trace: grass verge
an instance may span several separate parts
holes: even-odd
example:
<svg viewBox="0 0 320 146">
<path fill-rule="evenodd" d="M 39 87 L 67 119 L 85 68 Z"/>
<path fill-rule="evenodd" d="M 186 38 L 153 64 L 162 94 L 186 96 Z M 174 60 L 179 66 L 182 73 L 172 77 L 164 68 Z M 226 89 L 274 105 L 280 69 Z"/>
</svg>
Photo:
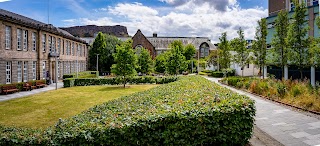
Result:
<svg viewBox="0 0 320 146">
<path fill-rule="evenodd" d="M 158 86 L 156 85 L 130 85 L 130 88 L 125 88 L 118 86 L 90 86 L 80 87 L 66 88 L 60 89 L 56 91 L 50 91 L 26 97 L 2 102 L 0 102 L 0 125 L 34 128 L 45 128 L 53 125 L 57 122 L 60 117 L 64 119 L 76 115 L 89 108 L 119 97 L 146 90 Z"/>
</svg>

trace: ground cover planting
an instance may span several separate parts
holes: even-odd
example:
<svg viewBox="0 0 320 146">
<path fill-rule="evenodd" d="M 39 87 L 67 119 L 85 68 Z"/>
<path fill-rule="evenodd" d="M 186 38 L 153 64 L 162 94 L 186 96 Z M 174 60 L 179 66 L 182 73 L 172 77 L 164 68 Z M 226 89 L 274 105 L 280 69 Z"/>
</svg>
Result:
<svg viewBox="0 0 320 146">
<path fill-rule="evenodd" d="M 130 85 L 130 88 L 125 89 L 119 86 L 96 86 L 82 87 L 64 88 L 54 91 L 50 91 L 18 99 L 0 102 L 0 124 L 8 126 L 12 126 L 34 128 L 46 128 L 55 124 L 60 117 L 64 119 L 75 115 L 80 113 L 85 110 L 86 110 L 95 105 L 104 103 L 104 102 L 137 92 L 143 91 L 158 86 L 156 85 Z"/>
<path fill-rule="evenodd" d="M 258 94 L 271 99 L 274 100 L 280 101 L 284 103 L 288 104 L 304 109 L 313 111 L 320 112 L 320 91 L 319 86 L 313 88 L 307 80 L 303 81 L 293 80 L 282 80 L 284 81 L 268 78 L 270 79 L 265 79 L 242 77 L 230 77 L 222 80 L 226 84 Z"/>
<path fill-rule="evenodd" d="M 251 137 L 255 112 L 254 101 L 245 96 L 236 94 L 229 90 L 207 80 L 199 76 L 189 76 L 185 77 L 180 77 L 178 81 L 126 96 L 95 106 L 73 117 L 57 122 L 55 126 L 43 131 L 10 128 L 0 127 L 1 133 L 0 135 L 1 139 L 0 144 L 32 144 L 81 145 L 245 145 Z"/>
</svg>

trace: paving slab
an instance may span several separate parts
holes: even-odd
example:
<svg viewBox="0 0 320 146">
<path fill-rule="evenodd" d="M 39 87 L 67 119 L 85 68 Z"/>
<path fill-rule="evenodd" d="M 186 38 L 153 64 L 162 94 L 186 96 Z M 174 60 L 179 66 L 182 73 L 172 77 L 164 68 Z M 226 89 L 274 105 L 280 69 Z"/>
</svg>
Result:
<svg viewBox="0 0 320 146">
<path fill-rule="evenodd" d="M 18 92 L 5 95 L 0 95 L 0 102 L 3 101 L 11 100 L 14 99 L 23 97 L 32 95 L 37 94 L 43 92 L 49 91 L 51 90 L 55 90 L 55 88 L 56 86 L 54 82 L 53 84 L 51 84 L 45 87 L 31 90 L 32 91 L 22 91 Z M 57 87 L 60 88 L 64 87 L 63 86 L 63 82 L 58 82 L 58 83 Z"/>
<path fill-rule="evenodd" d="M 306 115 L 288 108 L 277 103 L 272 102 L 261 98 L 249 93 L 224 85 L 218 82 L 219 78 L 204 77 L 209 80 L 227 88 L 239 94 L 248 96 L 255 101 L 256 111 L 255 123 L 257 127 L 276 140 L 283 145 L 294 146 L 320 146 L 320 120 L 316 118 L 312 117 Z"/>
</svg>

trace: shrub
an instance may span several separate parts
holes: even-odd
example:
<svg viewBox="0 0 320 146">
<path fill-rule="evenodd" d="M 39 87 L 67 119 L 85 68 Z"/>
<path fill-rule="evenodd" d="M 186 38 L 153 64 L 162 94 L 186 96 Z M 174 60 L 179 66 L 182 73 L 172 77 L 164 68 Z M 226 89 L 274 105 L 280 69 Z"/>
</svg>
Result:
<svg viewBox="0 0 320 146">
<path fill-rule="evenodd" d="M 222 72 L 226 72 L 227 74 L 226 75 L 227 77 L 234 76 L 235 76 L 235 69 L 229 68 L 225 69 L 222 69 Z"/>
<path fill-rule="evenodd" d="M 103 104 L 94 107 L 80 114 L 68 119 L 59 121 L 54 128 L 46 130 L 45 132 L 33 131 L 26 131 L 18 129 L 14 132 L 10 132 L 4 128 L 0 128 L 0 145 L 104 145 L 203 145 L 245 145 L 251 137 L 254 121 L 255 111 L 254 102 L 247 97 L 236 94 L 229 90 L 198 76 L 181 77 L 179 81 L 164 85 L 142 92 L 119 98 Z"/>
<path fill-rule="evenodd" d="M 200 77 L 193 76 L 183 78 L 179 81 L 152 89 L 147 91 L 130 95 L 95 107 L 77 116 L 59 123 L 54 132 L 54 141 L 59 144 L 66 145 L 70 144 L 79 145 L 77 144 L 99 145 L 103 144 L 108 145 L 198 145 L 204 144 L 231 145 L 237 144 L 242 145 L 246 144 L 252 133 L 253 119 L 255 111 L 253 101 L 246 97 L 235 94 L 230 91 Z"/>
<path fill-rule="evenodd" d="M 86 71 L 82 72 L 79 72 L 78 74 L 78 78 L 98 78 L 99 76 L 99 72 L 97 71 Z M 72 73 L 74 74 L 65 74 L 63 75 L 63 79 L 72 78 L 76 78 L 76 73 Z"/>
<path fill-rule="evenodd" d="M 224 77 L 224 73 L 219 71 L 214 71 L 216 72 L 212 72 L 211 75 L 212 77 L 216 77 L 220 78 Z"/>
<path fill-rule="evenodd" d="M 64 82 L 64 87 L 82 86 L 101 85 L 118 85 L 123 83 L 123 78 L 119 77 L 114 77 L 110 78 L 90 78 L 84 79 L 80 78 L 76 79 L 74 78 L 70 78 L 63 80 Z M 152 84 L 154 83 L 159 84 L 164 84 L 176 81 L 178 78 L 179 77 L 170 76 L 166 77 L 162 77 L 144 76 L 134 76 L 136 77 L 131 77 L 127 78 L 127 83 L 130 84 L 147 84 L 145 83 Z"/>
<path fill-rule="evenodd" d="M 286 90 L 286 86 L 281 82 L 277 82 L 276 87 L 277 85 L 277 91 L 280 97 L 283 98 L 285 96 Z"/>
</svg>

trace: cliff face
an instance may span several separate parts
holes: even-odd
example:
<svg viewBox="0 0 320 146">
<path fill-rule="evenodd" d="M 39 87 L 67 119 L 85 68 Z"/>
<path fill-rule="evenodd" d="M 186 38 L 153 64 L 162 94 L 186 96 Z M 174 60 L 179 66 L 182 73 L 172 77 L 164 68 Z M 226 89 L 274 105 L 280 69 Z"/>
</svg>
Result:
<svg viewBox="0 0 320 146">
<path fill-rule="evenodd" d="M 67 31 L 73 35 L 77 37 L 94 37 L 94 34 L 100 32 L 116 36 L 117 37 L 127 37 L 129 36 L 127 30 L 128 29 L 124 26 L 117 25 L 115 26 L 100 26 L 92 25 L 89 25 L 85 26 L 79 26 L 69 27 L 59 28 Z"/>
</svg>

